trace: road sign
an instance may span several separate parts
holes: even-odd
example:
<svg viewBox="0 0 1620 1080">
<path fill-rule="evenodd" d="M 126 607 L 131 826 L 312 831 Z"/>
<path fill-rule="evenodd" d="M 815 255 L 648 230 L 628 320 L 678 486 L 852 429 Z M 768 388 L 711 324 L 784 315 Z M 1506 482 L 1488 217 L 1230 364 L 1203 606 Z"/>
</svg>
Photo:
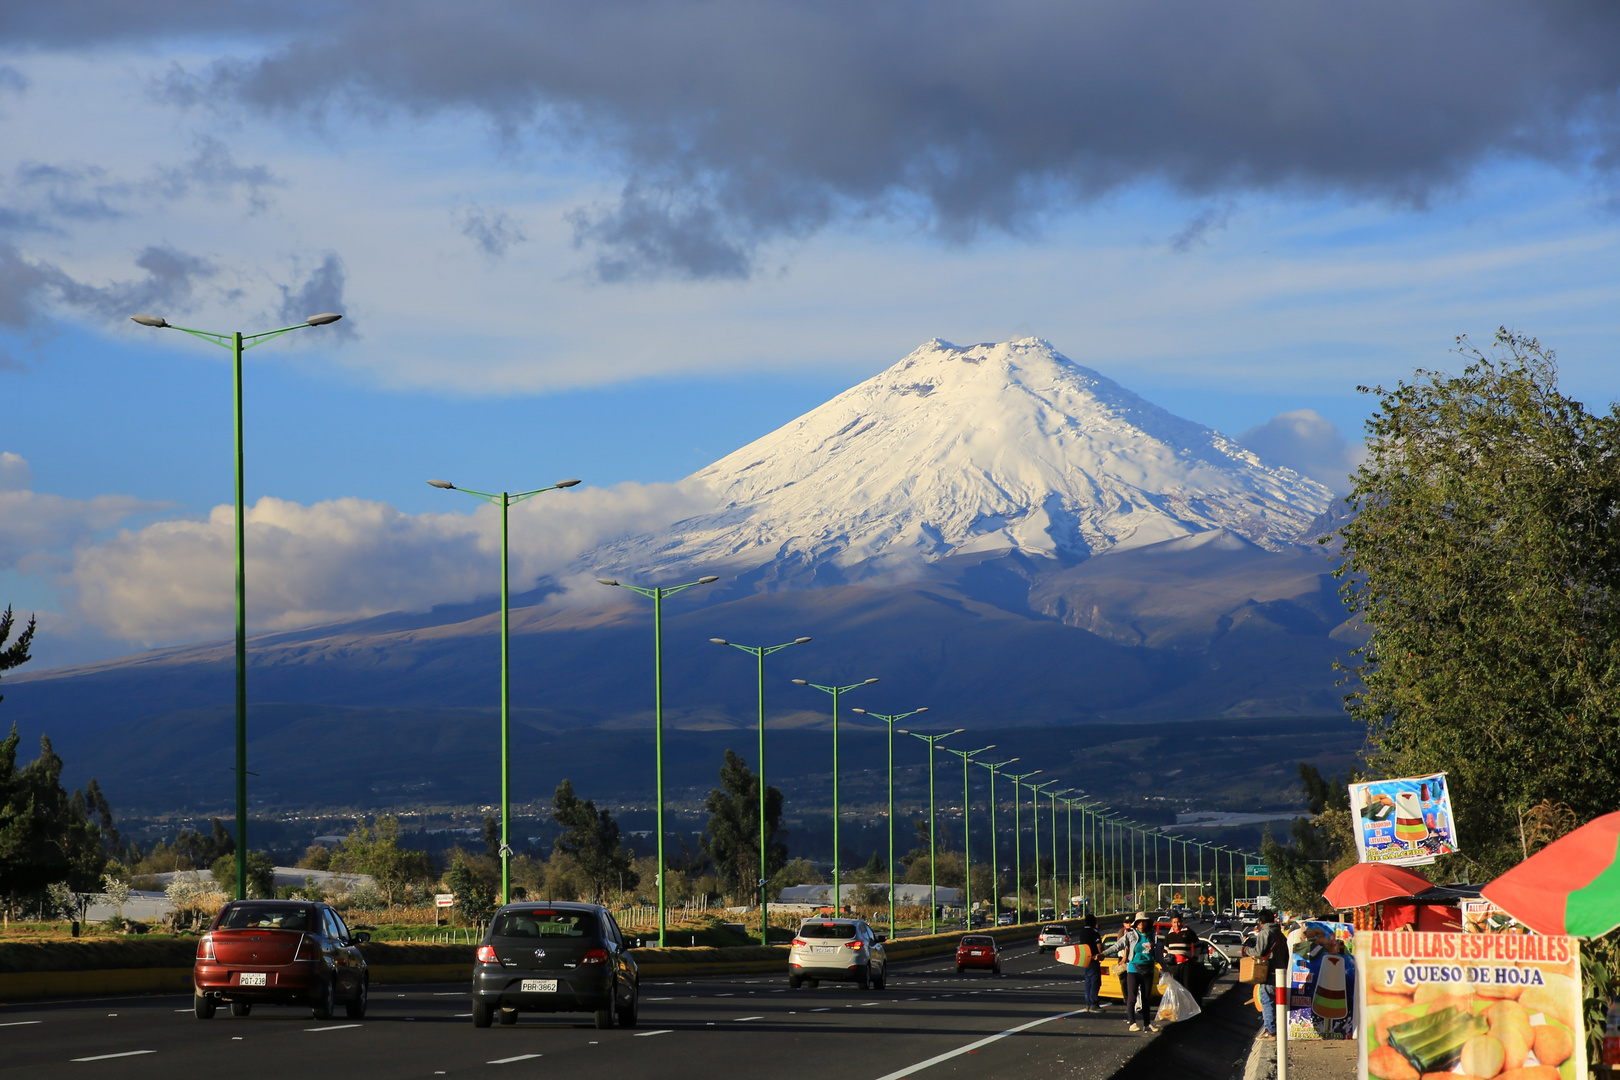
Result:
<svg viewBox="0 0 1620 1080">
<path fill-rule="evenodd" d="M 1248 864 L 1246 867 L 1246 880 L 1251 881 L 1269 881 L 1269 867 L 1265 864 Z"/>
<path fill-rule="evenodd" d="M 435 894 L 435 902 L 437 907 L 450 907 L 454 906 L 455 900 L 454 894 Z"/>
</svg>

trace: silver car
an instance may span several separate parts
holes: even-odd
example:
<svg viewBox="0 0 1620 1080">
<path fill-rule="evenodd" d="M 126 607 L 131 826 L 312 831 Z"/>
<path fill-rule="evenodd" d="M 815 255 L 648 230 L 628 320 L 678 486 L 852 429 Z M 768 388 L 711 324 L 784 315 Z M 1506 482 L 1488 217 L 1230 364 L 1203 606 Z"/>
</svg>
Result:
<svg viewBox="0 0 1620 1080">
<path fill-rule="evenodd" d="M 1072 940 L 1068 928 L 1060 923 L 1052 923 L 1041 928 L 1037 941 L 1039 952 L 1055 951 L 1058 947 L 1071 944 Z"/>
<path fill-rule="evenodd" d="M 1245 935 L 1235 930 L 1219 930 L 1210 934 L 1207 940 L 1229 959 L 1242 956 L 1245 942 Z"/>
<path fill-rule="evenodd" d="M 884 989 L 886 981 L 886 956 L 883 944 L 886 936 L 874 932 L 865 921 L 846 919 L 810 919 L 802 923 L 791 945 L 789 960 L 789 986 L 797 990 L 807 981 L 814 987 L 822 980 L 852 981 L 861 989 Z"/>
</svg>

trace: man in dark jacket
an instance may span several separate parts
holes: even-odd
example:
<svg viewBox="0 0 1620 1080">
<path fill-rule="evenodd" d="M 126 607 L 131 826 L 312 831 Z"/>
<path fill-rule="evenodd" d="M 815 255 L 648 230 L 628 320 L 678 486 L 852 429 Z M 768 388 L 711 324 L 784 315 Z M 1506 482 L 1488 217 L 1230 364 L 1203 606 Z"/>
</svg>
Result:
<svg viewBox="0 0 1620 1080">
<path fill-rule="evenodd" d="M 1262 1014 L 1264 1032 L 1261 1038 L 1275 1038 L 1277 1031 L 1277 1018 L 1275 1014 L 1275 993 L 1273 985 L 1273 973 L 1286 962 L 1287 952 L 1286 940 L 1275 924 L 1275 916 L 1270 910 L 1263 910 L 1258 914 L 1259 924 L 1252 944 L 1244 948 L 1245 956 L 1266 960 L 1264 989 L 1261 994 Z"/>
<path fill-rule="evenodd" d="M 1089 946 L 1091 950 L 1090 964 L 1082 970 L 1086 1012 L 1091 1013 L 1101 1012 L 1099 997 L 1102 970 L 1101 965 L 1102 941 L 1101 936 L 1097 928 L 1095 915 L 1088 913 L 1084 918 L 1082 928 L 1077 932 L 1075 944 Z"/>
</svg>

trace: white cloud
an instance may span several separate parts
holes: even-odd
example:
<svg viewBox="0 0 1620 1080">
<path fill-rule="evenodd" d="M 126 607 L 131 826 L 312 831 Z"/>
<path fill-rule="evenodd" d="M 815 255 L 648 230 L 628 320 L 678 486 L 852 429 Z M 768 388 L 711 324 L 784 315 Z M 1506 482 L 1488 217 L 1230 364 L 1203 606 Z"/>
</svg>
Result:
<svg viewBox="0 0 1620 1080">
<path fill-rule="evenodd" d="M 248 509 L 246 544 L 249 624 L 254 632 L 273 631 L 467 600 L 497 591 L 499 578 L 499 510 L 486 504 L 472 513 L 405 514 L 383 503 L 346 497 L 307 506 L 266 496 Z M 152 645 L 228 635 L 233 624 L 234 533 L 232 508 L 221 505 L 204 519 L 164 521 L 77 548 L 70 577 L 81 616 L 104 633 L 129 642 Z M 583 489 L 543 494 L 510 510 L 511 579 L 514 589 L 527 589 L 543 574 L 562 574 L 585 549 L 627 532 L 658 529 L 694 511 L 696 493 L 679 485 L 623 485 L 609 489 Z"/>
<path fill-rule="evenodd" d="M 1309 408 L 1279 413 L 1263 424 L 1250 428 L 1239 437 L 1239 441 L 1268 461 L 1292 468 L 1343 494 L 1349 487 L 1349 476 L 1359 464 L 1365 451 L 1363 447 L 1346 439 L 1334 423 Z"/>
<path fill-rule="evenodd" d="M 134 515 L 165 509 L 165 504 L 150 503 L 131 496 L 105 495 L 83 501 L 31 491 L 32 475 L 26 458 L 11 452 L 0 452 L 0 569 L 16 568 L 26 560 L 49 559 L 52 554 L 86 537 L 115 526 Z"/>
</svg>

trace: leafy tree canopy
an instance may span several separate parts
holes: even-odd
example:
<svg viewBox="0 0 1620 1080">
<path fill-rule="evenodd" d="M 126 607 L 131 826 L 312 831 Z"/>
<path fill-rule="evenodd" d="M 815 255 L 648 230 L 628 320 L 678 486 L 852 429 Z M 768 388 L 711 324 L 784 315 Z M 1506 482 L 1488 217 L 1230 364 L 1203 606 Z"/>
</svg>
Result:
<svg viewBox="0 0 1620 1080">
<path fill-rule="evenodd" d="M 1378 410 L 1368 422 L 1367 457 L 1353 479 L 1354 518 L 1342 530 L 1341 596 L 1371 634 L 1353 669 L 1360 685 L 1347 699 L 1352 713 L 1369 725 L 1372 768 L 1387 776 L 1448 772 L 1463 854 L 1480 880 L 1519 860 L 1518 817 L 1546 798 L 1569 806 L 1582 821 L 1616 809 L 1620 799 L 1612 779 L 1620 773 L 1620 421 L 1620 410 L 1596 415 L 1557 390 L 1555 356 L 1533 339 L 1500 330 L 1489 355 L 1459 338 L 1460 353 L 1470 362 L 1459 376 L 1425 371 L 1391 389 L 1377 388 Z"/>
<path fill-rule="evenodd" d="M 604 897 L 610 889 L 632 890 L 639 882 L 630 851 L 621 843 L 619 826 L 606 808 L 598 811 L 591 800 L 579 800 L 570 781 L 565 778 L 554 792 L 553 817 L 564 830 L 555 843 L 555 849 L 571 857 L 594 899 Z"/>
<path fill-rule="evenodd" d="M 759 880 L 773 877 L 787 863 L 787 849 L 780 826 L 783 801 L 779 790 L 768 785 L 765 790 L 765 864 L 761 873 L 760 784 L 744 759 L 728 748 L 720 772 L 721 787 L 712 789 L 704 805 L 710 817 L 702 842 L 703 851 L 713 863 L 725 893 L 740 899 L 757 895 Z"/>
</svg>

